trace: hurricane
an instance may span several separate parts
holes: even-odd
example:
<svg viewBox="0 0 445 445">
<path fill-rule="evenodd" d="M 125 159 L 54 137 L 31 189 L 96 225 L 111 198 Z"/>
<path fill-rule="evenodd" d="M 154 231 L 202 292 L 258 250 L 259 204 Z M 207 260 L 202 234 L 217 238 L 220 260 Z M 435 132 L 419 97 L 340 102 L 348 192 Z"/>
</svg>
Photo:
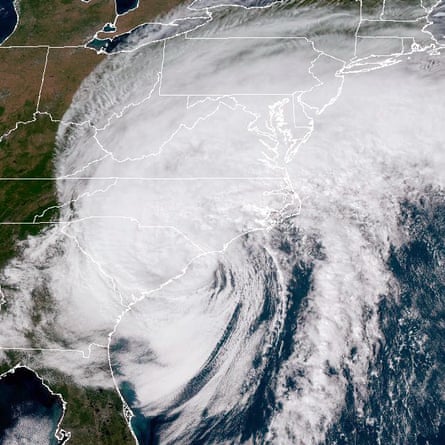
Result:
<svg viewBox="0 0 445 445">
<path fill-rule="evenodd" d="M 442 42 L 441 5 L 427 2 L 251 2 L 213 2 L 200 0 L 172 11 L 156 24 L 141 27 L 111 47 L 105 61 L 84 81 L 59 125 L 56 161 L 59 222 L 23 243 L 22 253 L 2 272 L 9 286 L 3 290 L 17 316 L 3 316 L 0 336 L 16 346 L 30 347 L 27 335 L 33 294 L 42 287 L 50 293 L 55 308 L 47 322 L 32 328 L 40 347 L 82 352 L 55 364 L 80 382 L 117 389 L 129 427 L 138 444 L 440 444 L 445 440 L 445 360 L 445 271 L 445 147 L 443 131 L 445 75 Z M 36 223 L 47 220 L 47 211 L 35 216 Z"/>
</svg>

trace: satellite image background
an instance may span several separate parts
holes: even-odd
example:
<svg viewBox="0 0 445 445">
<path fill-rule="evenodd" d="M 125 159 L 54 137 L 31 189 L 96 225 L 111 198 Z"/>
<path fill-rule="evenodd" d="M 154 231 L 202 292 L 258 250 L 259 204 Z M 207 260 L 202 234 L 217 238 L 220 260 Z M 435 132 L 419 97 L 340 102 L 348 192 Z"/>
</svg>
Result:
<svg viewBox="0 0 445 445">
<path fill-rule="evenodd" d="M 0 444 L 414 444 L 444 445 L 445 217 L 443 114 L 445 3 L 430 1 L 153 1 L 63 0 L 51 6 L 41 0 L 0 1 L 0 319 Z"/>
</svg>

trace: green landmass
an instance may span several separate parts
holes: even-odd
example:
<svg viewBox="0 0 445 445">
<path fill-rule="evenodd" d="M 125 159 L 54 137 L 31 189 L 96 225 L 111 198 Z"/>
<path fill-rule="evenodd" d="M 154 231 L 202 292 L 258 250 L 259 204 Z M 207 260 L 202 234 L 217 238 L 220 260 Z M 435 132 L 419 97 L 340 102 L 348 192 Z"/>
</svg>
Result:
<svg viewBox="0 0 445 445">
<path fill-rule="evenodd" d="M 0 48 L 0 136 L 9 132 L 0 142 L 0 178 L 54 178 L 54 167 L 55 137 L 58 125 L 48 115 L 36 114 L 38 95 L 40 90 L 47 48 Z M 4 372 L 19 363 L 28 364 L 46 379 L 53 391 L 60 392 L 67 403 L 67 408 L 62 427 L 72 433 L 70 444 L 126 445 L 134 442 L 122 414 L 122 402 L 114 390 L 80 386 L 56 370 L 41 369 L 40 354 L 35 352 L 31 363 L 24 352 L 12 350 L 5 351 L 6 357 L 0 364 L 0 372 Z M 48 3 L 47 1 L 21 0 L 20 5 L 20 23 L 14 35 L 7 41 L 7 45 L 81 45 L 93 35 L 98 27 L 113 18 L 114 0 L 93 1 L 91 6 L 76 0 Z M 60 119 L 68 107 L 81 82 L 103 58 L 90 50 L 73 48 L 69 49 L 51 49 L 48 54 L 47 77 L 42 90 L 40 111 L 48 112 L 56 119 Z M 8 181 L 0 179 L 0 222 L 15 222 L 32 223 L 35 216 L 49 207 L 58 205 L 54 180 L 28 180 Z M 18 247 L 20 241 L 43 230 L 48 224 L 1 224 L 0 229 L 0 270 L 12 258 L 20 254 Z M 35 326 L 42 326 L 52 313 L 51 300 L 43 288 L 35 292 L 30 318 Z M 53 210 L 46 213 L 44 221 L 57 220 L 58 212 Z M 25 335 L 32 344 L 37 342 L 32 331 Z M 20 123 L 16 130 L 11 132 L 19 121 L 30 122 L 25 125 Z M 2 311 L 8 310 L 7 301 L 2 307 Z"/>
<path fill-rule="evenodd" d="M 58 371 L 50 369 L 41 369 L 35 371 L 47 381 L 52 391 L 60 393 L 67 404 L 67 409 L 61 427 L 66 431 L 73 432 L 68 444 L 73 445 L 83 445 L 87 444 L 104 445 L 126 445 L 135 443 L 124 418 L 122 410 L 122 402 L 115 390 L 77 385 L 70 377 Z"/>
<path fill-rule="evenodd" d="M 91 0 L 85 3 L 78 0 L 21 0 L 19 4 L 20 20 L 16 30 L 0 49 L 0 223 L 25 223 L 23 224 L 0 224 L 0 270 L 14 257 L 20 255 L 19 246 L 28 236 L 37 234 L 58 218 L 58 210 L 46 211 L 43 224 L 30 224 L 36 215 L 57 204 L 56 185 L 53 179 L 36 180 L 40 178 L 54 178 L 55 139 L 58 123 L 53 121 L 62 118 L 81 82 L 106 57 L 82 46 L 106 23 L 114 21 L 114 0 Z M 61 394 L 68 404 L 61 428 L 72 433 L 69 445 L 124 445 L 135 444 L 122 413 L 122 403 L 115 390 L 78 385 L 68 376 L 55 369 L 49 369 L 42 366 L 43 353 L 38 351 L 32 353 L 8 349 L 0 363 L 0 374 L 19 364 L 27 365 L 41 375 L 52 390 Z M 33 302 L 29 315 L 36 332 L 30 331 L 24 334 L 32 346 L 39 347 L 39 342 L 36 333 L 40 330 L 50 329 L 50 320 L 55 317 L 53 301 L 46 288 L 38 288 L 33 294 Z M 119 18 L 116 33 L 123 33 L 147 21 L 179 4 L 181 0 L 145 0 L 136 10 Z M 8 301 L 0 306 L 2 312 L 8 312 Z M 33 180 L 5 180 L 5 178 L 37 178 Z"/>
<path fill-rule="evenodd" d="M 65 431 L 72 433 L 68 444 L 73 445 L 134 445 L 135 441 L 132 436 L 123 415 L 121 399 L 114 389 L 78 385 L 71 377 L 57 370 L 49 368 L 41 368 L 37 366 L 41 353 L 35 352 L 31 354 L 20 351 L 11 350 L 6 352 L 6 358 L 0 365 L 0 374 L 5 372 L 18 365 L 27 366 L 34 370 L 55 393 L 59 393 L 67 404 L 61 427 Z"/>
<path fill-rule="evenodd" d="M 20 0 L 20 24 L 5 44 L 15 48 L 0 48 L 0 136 L 13 129 L 18 121 L 34 121 L 20 126 L 0 141 L 0 221 L 31 223 L 35 215 L 58 203 L 54 180 L 43 180 L 5 181 L 1 178 L 52 178 L 54 174 L 53 162 L 57 124 L 46 115 L 36 114 L 38 94 L 42 85 L 42 90 L 39 111 L 50 113 L 56 119 L 61 119 L 81 82 L 104 57 L 82 47 L 105 23 L 114 21 L 114 0 L 92 0 L 88 3 L 77 0 Z M 51 389 L 62 394 L 67 406 L 62 428 L 72 433 L 69 445 L 125 445 L 134 443 L 122 413 L 122 403 L 117 393 L 113 390 L 78 385 L 69 377 L 56 370 L 40 367 L 42 353 L 34 353 L 32 361 L 23 351 L 5 351 L 6 358 L 0 362 L 0 372 L 4 372 L 19 363 L 28 364 L 45 379 Z M 20 241 L 38 233 L 49 224 L 2 224 L 0 228 L 0 270 L 12 258 L 19 254 L 18 247 Z M 144 0 L 138 9 L 118 19 L 116 35 L 127 31 L 178 5 L 183 0 Z M 51 299 L 41 290 L 36 294 L 30 317 L 35 326 L 42 324 L 45 316 L 51 315 Z M 28 48 L 34 45 L 50 46 L 45 81 L 41 86 L 47 48 Z M 340 1 L 329 1 L 325 3 L 357 7 L 356 0 Z M 370 0 L 363 3 L 366 10 L 380 6 L 383 2 Z M 45 221 L 57 220 L 57 210 L 46 213 Z M 295 3 L 306 5 L 315 3 L 307 0 Z M 77 48 L 61 48 L 68 45 Z"/>
<path fill-rule="evenodd" d="M 8 46 L 32 46 L 37 45 L 62 46 L 79 46 L 84 44 L 107 22 L 114 21 L 115 11 L 114 0 L 92 0 L 85 2 L 78 0 L 53 0 L 49 2 L 45 0 L 20 0 L 19 9 L 20 18 L 18 26 L 14 33 L 4 43 Z"/>
<path fill-rule="evenodd" d="M 17 247 L 18 241 L 23 240 L 29 235 L 34 235 L 44 228 L 46 224 L 28 224 L 33 222 L 34 216 L 42 212 L 49 207 L 58 205 L 54 180 L 0 180 L 0 222 L 4 223 L 13 222 L 22 222 L 26 224 L 0 224 L 0 268 L 4 266 L 9 259 L 18 254 Z M 54 137 L 57 126 L 48 116 L 38 116 L 35 122 L 19 126 L 17 130 L 0 142 L 0 178 L 53 178 Z M 57 211 L 53 210 L 47 213 L 45 220 L 48 221 L 57 217 Z"/>
</svg>

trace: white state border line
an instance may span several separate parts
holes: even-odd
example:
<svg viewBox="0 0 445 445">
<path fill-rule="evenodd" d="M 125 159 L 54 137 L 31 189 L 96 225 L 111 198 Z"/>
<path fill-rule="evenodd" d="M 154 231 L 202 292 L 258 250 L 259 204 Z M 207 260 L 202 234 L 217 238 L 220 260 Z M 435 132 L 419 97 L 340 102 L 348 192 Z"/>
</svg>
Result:
<svg viewBox="0 0 445 445">
<path fill-rule="evenodd" d="M 37 178 L 29 177 L 24 177 L 22 178 L 18 177 L 0 178 L 0 181 L 42 181 L 77 180 L 101 180 L 105 181 L 120 180 L 151 181 L 209 181 L 216 180 L 214 181 L 227 180 L 245 181 L 258 180 L 282 180 L 282 176 L 264 176 L 242 177 L 220 177 L 216 176 L 196 177 L 124 177 L 117 176 L 113 177 L 98 177 L 68 176 L 66 177 L 62 176 L 60 177 Z"/>
<path fill-rule="evenodd" d="M 74 349 L 66 348 L 68 349 L 56 348 L 39 348 L 27 347 L 5 346 L 0 346 L 0 351 L 5 350 L 11 350 L 29 352 L 46 352 L 67 353 L 71 353 L 69 354 L 75 353 L 81 355 L 85 359 L 90 359 L 91 355 L 91 351 L 93 346 L 99 348 L 105 349 L 108 347 L 105 345 L 101 345 L 96 343 L 92 343 L 88 345 L 87 352 L 84 350 Z"/>
<path fill-rule="evenodd" d="M 48 46 L 46 53 L 44 65 L 42 75 L 41 82 L 39 90 L 38 95 L 36 106 L 36 109 L 35 113 L 39 113 L 40 112 L 39 108 L 40 104 L 41 96 L 43 89 L 45 81 L 45 76 L 48 63 L 50 49 Z"/>
<path fill-rule="evenodd" d="M 78 49 L 85 48 L 85 46 L 83 45 L 72 45 L 56 46 L 44 44 L 41 44 L 37 45 L 16 45 L 6 46 L 0 45 L 0 50 L 5 49 L 25 49 L 38 48 L 59 49 L 73 49 L 80 48 Z"/>
<path fill-rule="evenodd" d="M 298 40 L 304 40 L 311 43 L 313 41 L 304 36 L 235 36 L 213 37 L 189 37 L 187 34 L 183 40 L 293 40 L 297 39 Z"/>
<path fill-rule="evenodd" d="M 108 358 L 109 370 L 116 390 L 123 404 L 123 412 L 133 438 L 138 442 L 131 425 L 132 412 L 120 391 L 115 377 L 111 360 L 110 348 L 112 337 L 126 312 L 130 311 L 133 305 L 140 301 L 139 299 L 130 304 L 116 319 L 113 329 L 108 335 L 108 345 L 106 346 Z M 208 20 L 192 29 L 185 32 L 180 32 L 175 35 L 163 39 L 165 48 L 166 41 L 185 34 L 185 38 L 188 38 L 187 34 L 212 21 L 213 17 L 211 10 L 220 7 L 237 7 L 245 9 L 265 9 L 282 2 L 277 1 L 265 6 L 259 7 L 246 7 L 242 5 L 224 4 L 210 6 L 202 8 L 192 8 L 198 1 L 193 1 L 188 7 L 188 9 L 197 11 L 198 10 L 205 11 L 208 17 L 192 17 L 196 19 L 200 18 Z M 226 243 L 221 250 L 210 252 L 204 252 L 195 257 L 183 268 L 182 272 L 166 281 L 156 289 L 149 290 L 140 298 L 143 299 L 152 294 L 159 291 L 166 286 L 186 274 L 187 270 L 194 261 L 202 256 L 214 253 L 224 253 L 231 243 L 246 233 L 254 232 L 259 230 L 263 231 L 273 226 L 275 222 L 271 220 L 271 225 L 267 228 L 261 228 L 249 230 L 238 235 Z M 437 50 L 443 46 L 438 43 L 430 31 L 426 31 L 426 27 L 432 23 L 428 20 L 428 16 L 431 12 L 439 3 L 439 0 L 430 8 L 425 7 L 422 0 L 420 0 L 420 5 L 425 11 L 425 18 L 427 18 L 427 23 L 421 30 L 429 35 L 433 43 L 426 47 L 422 47 L 423 50 Z M 29 45 L 25 46 L 0 46 L 0 49 L 17 48 L 29 48 L 42 47 L 48 49 L 47 56 L 50 48 L 58 49 L 73 48 L 85 48 L 90 49 L 86 45 L 67 46 L 61 46 L 39 45 L 33 46 Z M 362 23 L 365 19 L 363 19 L 362 10 L 363 7 L 362 0 L 358 0 L 359 6 L 360 20 L 355 32 L 354 56 L 349 60 L 352 65 L 357 54 L 357 43 L 359 36 L 359 30 Z M 26 348 L 9 348 L 14 350 L 35 351 L 75 352 L 71 350 L 56 350 L 41 348 L 30 349 Z M 48 115 L 54 122 L 55 120 L 50 113 L 44 113 L 38 112 L 38 105 L 32 121 L 24 122 L 16 122 L 15 130 L 21 124 L 33 123 L 36 119 L 36 115 Z M 141 47 L 158 42 L 159 41 L 155 40 L 135 47 L 129 51 L 120 51 L 123 52 L 130 52 L 135 51 Z M 5 178 L 2 180 L 46 180 L 42 178 Z M 310 127 L 309 135 L 303 139 L 303 143 L 307 141 L 314 129 L 312 119 Z M 88 121 L 81 123 L 67 122 L 62 125 L 79 125 L 88 124 L 92 124 Z M 380 17 L 383 19 L 385 8 L 385 0 L 383 0 L 382 8 Z M 68 178 L 61 177 L 59 178 L 51 178 L 51 180 L 64 179 L 81 179 L 81 177 L 75 178 L 76 177 Z M 303 106 L 303 111 L 306 115 L 304 108 L 304 103 L 300 100 L 301 93 L 296 100 Z M 159 178 L 139 178 L 139 180 L 162 180 Z M 4 135 L 0 136 L 0 141 L 6 136 L 13 132 L 12 128 L 9 132 Z M 344 74 L 351 74 L 345 71 L 345 66 L 341 73 L 344 81 Z M 168 180 L 183 180 L 186 178 L 168 178 Z M 293 39 L 308 39 L 304 37 L 290 37 Z M 91 348 L 94 343 L 91 343 L 88 348 L 89 353 L 91 353 Z M 314 45 L 314 50 L 320 54 L 324 52 L 317 50 Z M 384 20 L 390 22 L 398 22 L 395 20 Z M 85 357 L 84 351 L 75 351 L 81 353 Z M 281 94 L 279 96 L 287 96 L 290 94 Z M 281 181 L 284 178 L 273 178 Z M 0 350 L 9 349 L 2 347 Z M 360 72 L 366 72 L 365 68 Z M 263 97 L 266 94 L 258 94 Z M 3 295 L 0 287 L 0 295 Z M 131 179 L 129 178 L 118 178 L 121 179 Z M 45 69 L 42 73 L 44 77 Z M 337 97 L 341 92 L 341 87 Z M 276 96 L 276 94 L 271 94 L 271 96 Z M 292 96 L 293 101 L 295 92 Z M 88 178 L 91 179 L 100 179 L 98 178 Z M 423 19 L 420 16 L 418 20 Z M 204 95 L 206 98 L 210 95 Z M 221 96 L 229 96 L 227 95 L 218 95 Z M 193 95 L 185 95 L 189 97 Z M 343 62 L 346 66 L 346 62 L 342 61 Z M 35 222 L 30 224 L 36 224 Z M 316 80 L 317 78 L 313 75 Z"/>
</svg>

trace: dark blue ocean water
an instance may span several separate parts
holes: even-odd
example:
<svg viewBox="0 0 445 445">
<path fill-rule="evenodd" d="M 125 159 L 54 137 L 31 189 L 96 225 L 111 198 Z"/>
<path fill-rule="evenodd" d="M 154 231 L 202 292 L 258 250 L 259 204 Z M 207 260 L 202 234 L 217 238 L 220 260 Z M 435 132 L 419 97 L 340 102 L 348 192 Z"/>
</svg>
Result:
<svg viewBox="0 0 445 445">
<path fill-rule="evenodd" d="M 31 416 L 35 419 L 50 419 L 54 425 L 53 436 L 53 441 L 48 445 L 54 445 L 59 443 L 54 434 L 56 431 L 58 423 L 63 413 L 63 408 L 62 403 L 59 397 L 51 393 L 42 383 L 35 373 L 24 367 L 18 367 L 13 373 L 9 373 L 0 379 L 0 443 L 2 443 L 8 431 L 14 428 L 21 416 Z"/>
<path fill-rule="evenodd" d="M 138 0 L 115 0 L 116 2 L 116 10 L 119 15 L 127 12 L 130 10 L 135 9 L 138 5 Z"/>
<path fill-rule="evenodd" d="M 445 445 L 445 437 L 445 192 L 429 188 L 401 202 L 398 220 L 400 232 L 405 242 L 393 246 L 387 262 L 387 269 L 391 276 L 387 295 L 382 295 L 380 306 L 369 309 L 377 312 L 383 339 L 376 349 L 376 360 L 369 366 L 367 384 L 368 398 L 359 401 L 354 389 L 352 372 L 346 364 L 339 371 L 349 383 L 342 413 L 327 433 L 324 445 L 365 445 L 388 444 L 419 445 Z M 276 399 L 274 383 L 278 371 L 295 347 L 294 338 L 299 313 L 311 288 L 313 264 L 307 261 L 294 263 L 288 287 L 286 315 L 280 330 L 274 337 L 268 356 L 258 356 L 251 364 L 252 372 L 256 372 L 255 387 L 247 403 L 217 416 L 203 416 L 201 422 L 180 442 L 195 445 L 214 443 L 263 443 L 274 411 L 281 409 Z M 133 427 L 142 445 L 162 444 L 162 432 L 180 416 L 180 406 L 201 389 L 212 376 L 213 362 L 239 318 L 236 308 L 224 334 L 202 370 L 183 391 L 183 397 L 177 398 L 177 404 L 156 417 L 146 418 L 138 411 L 133 419 Z M 267 327 L 277 308 L 274 288 L 276 281 L 275 271 L 271 269 L 267 274 L 267 283 L 271 286 L 264 289 L 264 306 L 258 319 L 252 323 L 252 331 Z M 287 234 L 279 245 L 280 251 L 291 254 L 299 240 Z M 314 260 L 323 260 L 322 240 L 308 247 Z M 131 407 L 133 390 L 129 383 L 120 387 Z M 290 392 L 298 388 L 298 372 L 294 379 L 287 382 Z M 360 360 L 354 347 L 350 352 L 351 358 Z M 227 275 L 225 280 L 220 280 L 220 286 L 231 279 Z"/>
<path fill-rule="evenodd" d="M 445 439 L 445 272 L 445 196 L 443 192 L 430 189 L 419 195 L 417 199 L 401 201 L 399 223 L 401 232 L 407 237 L 405 243 L 397 248 L 393 247 L 388 263 L 388 268 L 394 279 L 391 293 L 384 296 L 378 309 L 381 328 L 384 336 L 376 362 L 369 368 L 368 385 L 369 397 L 364 407 L 364 415 L 358 415 L 351 384 L 346 399 L 346 406 L 338 423 L 333 426 L 326 443 L 334 445 L 370 445 L 379 444 L 428 445 L 445 445 Z M 349 369 L 343 369 L 344 374 L 349 380 Z"/>
<path fill-rule="evenodd" d="M 0 44 L 4 42 L 11 34 L 14 30 L 17 23 L 18 17 L 14 7 L 14 3 L 13 0 L 0 0 Z"/>
<path fill-rule="evenodd" d="M 261 443 L 268 430 L 271 419 L 278 405 L 275 395 L 276 377 L 282 365 L 292 354 L 294 347 L 293 339 L 297 328 L 298 313 L 301 311 L 312 285 L 313 261 L 296 261 L 291 268 L 292 275 L 288 284 L 285 310 L 286 314 L 279 326 L 274 325 L 272 321 L 279 310 L 281 301 L 279 297 L 277 271 L 265 253 L 257 264 L 264 267 L 265 281 L 262 307 L 257 317 L 251 321 L 249 335 L 256 335 L 263 332 L 264 344 L 260 343 L 257 354 L 251 364 L 251 370 L 256 377 L 245 382 L 249 389 L 250 395 L 247 402 L 241 406 L 237 405 L 218 416 L 203 415 L 201 422 L 179 442 L 194 445 L 202 445 L 214 443 Z M 132 420 L 132 426 L 140 445 L 156 445 L 162 443 L 162 432 L 180 416 L 181 405 L 187 402 L 207 384 L 218 368 L 217 364 L 231 335 L 239 322 L 242 301 L 235 308 L 223 334 L 200 371 L 192 378 L 175 399 L 175 403 L 160 414 L 154 417 L 145 417 L 139 409 L 132 409 L 135 415 Z M 275 243 L 277 249 L 292 256 L 296 249 L 311 250 L 314 260 L 323 259 L 323 247 L 313 239 L 306 241 L 303 247 L 299 231 L 294 229 L 278 235 Z M 220 269 L 220 278 L 214 290 L 217 294 L 230 283 L 234 289 L 237 285 L 229 271 Z M 136 394 L 130 382 L 122 382 L 120 389 L 128 404 L 133 407 L 136 401 Z M 115 350 L 125 347 L 125 343 L 114 345 Z M 264 349 L 265 343 L 271 341 L 270 347 Z M 288 381 L 289 388 L 297 383 Z"/>
</svg>

